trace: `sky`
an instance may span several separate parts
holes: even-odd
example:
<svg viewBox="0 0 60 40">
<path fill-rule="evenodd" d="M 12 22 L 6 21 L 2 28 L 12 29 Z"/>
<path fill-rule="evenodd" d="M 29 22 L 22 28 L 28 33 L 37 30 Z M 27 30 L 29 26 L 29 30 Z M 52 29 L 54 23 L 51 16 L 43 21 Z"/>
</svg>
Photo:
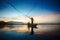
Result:
<svg viewBox="0 0 60 40">
<path fill-rule="evenodd" d="M 59 9 L 60 5 L 58 4 L 60 4 L 58 0 L 0 0 L 0 20 L 3 19 L 3 21 L 7 21 L 6 22 L 10 21 L 14 21 L 25 22 L 26 23 L 31 21 L 27 18 L 25 18 L 26 14 L 28 16 L 32 16 L 34 18 L 34 22 L 37 23 L 45 23 L 43 22 L 48 23 L 60 23 L 59 19 L 60 20 L 59 16 L 60 18 L 60 7 Z M 25 32 L 26 28 L 24 26 L 22 30 L 21 28 L 21 30 Z M 14 30 L 18 30 L 19 33 L 20 29 L 20 28 L 18 29 L 18 28 Z M 44 30 L 47 28 L 43 29 L 43 28 L 42 26 L 41 30 Z M 25 29 L 24 30 L 24 28 L 25 28 Z M 48 28 L 47 29 L 48 31 Z M 50 29 L 51 31 L 51 28 Z M 12 30 L 13 30 L 13 29 L 12 28 Z"/>
<path fill-rule="evenodd" d="M 36 16 L 32 16 L 34 19 L 34 23 L 60 23 L 59 19 L 60 21 L 60 14 L 49 14 L 47 15 Z M 14 18 L 5 18 L 2 20 L 6 22 L 10 21 L 14 21 L 26 23 L 30 22 L 32 21 L 28 18 L 23 16 L 22 18 L 22 16 L 20 17 L 21 16 Z"/>
<path fill-rule="evenodd" d="M 0 0 L 0 17 L 17 17 L 17 16 L 24 16 L 27 15 L 27 16 L 38 16 L 38 15 L 46 15 L 46 14 L 60 14 L 60 9 L 59 8 L 60 5 L 59 5 L 59 1 L 58 0 Z M 11 5 L 13 5 L 12 7 Z M 14 6 L 15 8 L 13 8 Z M 8 2 L 10 2 L 8 3 Z M 10 3 L 10 4 L 9 4 Z"/>
</svg>

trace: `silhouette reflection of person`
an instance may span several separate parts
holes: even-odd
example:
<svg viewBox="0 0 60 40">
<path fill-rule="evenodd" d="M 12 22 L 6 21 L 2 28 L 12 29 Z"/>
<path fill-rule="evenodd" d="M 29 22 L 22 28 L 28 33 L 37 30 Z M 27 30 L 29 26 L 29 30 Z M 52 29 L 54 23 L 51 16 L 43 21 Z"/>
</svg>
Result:
<svg viewBox="0 0 60 40">
<path fill-rule="evenodd" d="M 33 21 L 34 21 L 33 17 L 29 18 L 31 19 L 31 35 L 35 34 L 34 33 L 34 29 L 33 31 L 34 27 L 33 29 L 34 25 L 33 27 Z"/>
<path fill-rule="evenodd" d="M 29 18 L 31 19 L 31 24 L 29 21 L 28 24 L 28 29 L 31 28 L 31 35 L 34 34 L 33 26 L 34 28 L 33 23 L 34 20 L 33 17 Z"/>
<path fill-rule="evenodd" d="M 31 19 L 31 24 L 29 21 L 28 24 L 28 29 L 31 28 L 31 35 L 35 34 L 34 33 L 34 28 L 37 28 L 37 24 L 34 24 L 33 21 L 34 21 L 33 17 L 29 18 Z"/>
</svg>

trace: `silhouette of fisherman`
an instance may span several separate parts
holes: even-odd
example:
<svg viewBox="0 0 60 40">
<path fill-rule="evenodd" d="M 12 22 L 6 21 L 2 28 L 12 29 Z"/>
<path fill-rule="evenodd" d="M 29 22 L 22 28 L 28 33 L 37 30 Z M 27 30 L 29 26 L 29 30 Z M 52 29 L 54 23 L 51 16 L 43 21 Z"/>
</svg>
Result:
<svg viewBox="0 0 60 40">
<path fill-rule="evenodd" d="M 28 29 L 31 28 L 31 35 L 35 34 L 34 33 L 34 28 L 38 28 L 35 26 L 38 24 L 34 24 L 33 21 L 34 21 L 33 17 L 29 18 L 31 19 L 31 23 L 28 22 Z"/>
<path fill-rule="evenodd" d="M 33 22 L 34 20 L 31 16 L 30 20 L 31 18 L 31 35 L 34 34 L 33 27 Z"/>
<path fill-rule="evenodd" d="M 4 28 L 6 24 L 6 22 L 2 21 L 0 21 L 0 28 Z"/>
</svg>

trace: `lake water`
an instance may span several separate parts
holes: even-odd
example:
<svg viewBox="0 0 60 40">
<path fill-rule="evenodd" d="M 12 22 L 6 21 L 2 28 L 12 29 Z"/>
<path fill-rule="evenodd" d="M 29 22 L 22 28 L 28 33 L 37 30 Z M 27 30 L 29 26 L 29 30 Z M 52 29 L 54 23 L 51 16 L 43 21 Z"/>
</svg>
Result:
<svg viewBox="0 0 60 40">
<path fill-rule="evenodd" d="M 35 27 L 34 30 L 35 33 L 46 32 L 54 32 L 60 29 L 60 25 L 37 25 L 37 30 Z M 25 32 L 30 32 L 31 28 L 30 27 L 29 31 L 27 25 L 9 25 L 5 27 L 8 27 L 3 29 L 8 30 L 20 32 L 24 33 Z M 8 28 L 9 27 L 11 28 Z"/>
<path fill-rule="evenodd" d="M 60 25 L 38 25 L 36 30 L 34 27 L 34 32 L 35 34 L 34 35 L 30 35 L 30 30 L 28 30 L 27 25 L 9 25 L 7 26 L 6 24 L 5 28 L 2 29 L 4 30 L 0 30 L 0 40 L 53 40 L 57 39 L 58 40 L 59 38 L 59 36 L 55 36 L 49 35 L 46 33 L 43 32 L 51 32 L 49 33 L 56 32 L 57 30 L 57 33 L 60 32 L 59 29 L 60 31 Z M 9 27 L 10 27 L 10 28 L 9 29 Z M 53 34 L 54 34 L 55 33 L 53 33 Z"/>
</svg>

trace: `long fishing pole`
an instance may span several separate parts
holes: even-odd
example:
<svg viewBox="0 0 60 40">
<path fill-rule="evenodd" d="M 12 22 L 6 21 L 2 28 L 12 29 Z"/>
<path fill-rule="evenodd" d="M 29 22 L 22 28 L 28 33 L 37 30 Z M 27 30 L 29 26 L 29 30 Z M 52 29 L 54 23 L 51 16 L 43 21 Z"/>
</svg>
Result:
<svg viewBox="0 0 60 40">
<path fill-rule="evenodd" d="M 21 13 L 21 14 L 30 19 L 30 15 L 29 17 L 26 15 L 28 14 L 35 8 L 32 8 L 29 12 L 25 15 L 20 11 L 13 5 L 9 2 L 6 2 L 13 7 L 17 12 Z M 18 15 L 19 15 L 19 14 L 18 13 Z"/>
<path fill-rule="evenodd" d="M 20 11 L 13 5 L 9 2 L 6 2 L 11 6 L 18 12 L 22 14 L 22 12 Z M 18 13 L 18 15 L 19 15 L 19 14 Z"/>
</svg>

